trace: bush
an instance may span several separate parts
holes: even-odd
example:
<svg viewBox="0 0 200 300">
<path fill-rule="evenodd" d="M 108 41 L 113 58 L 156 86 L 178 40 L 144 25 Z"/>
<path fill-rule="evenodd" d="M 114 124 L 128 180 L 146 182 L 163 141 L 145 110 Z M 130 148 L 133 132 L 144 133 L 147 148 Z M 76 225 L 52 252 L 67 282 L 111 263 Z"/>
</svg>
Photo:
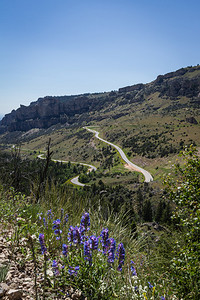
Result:
<svg viewBox="0 0 200 300">
<path fill-rule="evenodd" d="M 200 239 L 199 241 L 200 233 L 200 160 L 197 154 L 197 149 L 191 146 L 181 153 L 185 163 L 184 166 L 176 165 L 175 167 L 177 178 L 177 180 L 169 177 L 165 181 L 170 198 L 174 203 L 176 207 L 173 213 L 173 217 L 176 227 L 178 227 L 181 233 L 181 239 L 177 240 L 174 250 L 174 257 L 171 265 L 179 295 L 185 299 L 199 299 L 200 269 Z"/>
</svg>

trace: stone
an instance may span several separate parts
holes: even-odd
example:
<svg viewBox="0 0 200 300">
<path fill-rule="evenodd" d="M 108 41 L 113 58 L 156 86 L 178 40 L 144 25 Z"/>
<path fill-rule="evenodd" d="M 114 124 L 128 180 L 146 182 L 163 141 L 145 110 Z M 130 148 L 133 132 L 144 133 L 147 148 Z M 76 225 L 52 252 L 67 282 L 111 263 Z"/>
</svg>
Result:
<svg viewBox="0 0 200 300">
<path fill-rule="evenodd" d="M 19 300 L 21 299 L 23 294 L 22 290 L 16 290 L 12 289 L 8 291 L 7 294 L 8 298 L 11 300 Z"/>
<path fill-rule="evenodd" d="M 5 294 L 9 289 L 8 285 L 5 283 L 1 283 L 0 286 L 0 297 L 3 297 Z"/>
</svg>

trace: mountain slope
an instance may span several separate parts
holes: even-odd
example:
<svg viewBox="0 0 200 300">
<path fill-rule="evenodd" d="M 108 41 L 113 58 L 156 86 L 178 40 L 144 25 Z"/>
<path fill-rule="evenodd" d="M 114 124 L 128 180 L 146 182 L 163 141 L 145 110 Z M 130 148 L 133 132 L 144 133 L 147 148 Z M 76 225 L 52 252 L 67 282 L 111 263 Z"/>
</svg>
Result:
<svg viewBox="0 0 200 300">
<path fill-rule="evenodd" d="M 77 124 L 81 125 L 84 121 L 99 121 L 107 117 L 107 113 L 112 112 L 112 117 L 116 119 L 127 114 L 129 109 L 139 110 L 143 109 L 151 113 L 158 111 L 165 115 L 170 112 L 189 107 L 198 108 L 200 104 L 200 66 L 184 68 L 164 75 L 159 75 L 155 81 L 147 84 L 137 84 L 132 86 L 121 88 L 117 91 L 108 93 L 90 94 L 86 94 L 74 96 L 47 97 L 41 98 L 27 106 L 22 105 L 17 109 L 6 115 L 0 122 L 0 132 L 11 131 L 27 131 L 33 128 L 47 128 L 58 123 L 63 124 L 67 123 L 72 124 Z M 162 99 L 162 101 L 148 101 L 155 98 Z M 192 116 L 189 116 L 191 122 L 196 122 Z M 145 101 L 146 107 L 144 108 L 144 103 Z"/>
<path fill-rule="evenodd" d="M 35 151 L 44 149 L 50 136 L 55 159 L 59 159 L 91 163 L 97 166 L 105 163 L 108 158 L 104 154 L 104 145 L 94 139 L 92 134 L 81 128 L 86 125 L 97 127 L 101 137 L 121 147 L 132 161 L 138 165 L 154 172 L 153 177 L 157 173 L 156 168 L 168 161 L 160 161 L 168 156 L 171 158 L 187 145 L 192 143 L 200 147 L 200 66 L 184 68 L 164 75 L 159 75 L 155 81 L 147 84 L 138 84 L 107 93 L 89 94 L 74 96 L 52 97 L 41 98 L 27 106 L 23 106 L 7 115 L 3 119 L 0 123 L 1 134 L 0 143 L 24 143 L 23 147 Z M 115 155 L 114 162 L 119 159 Z"/>
</svg>

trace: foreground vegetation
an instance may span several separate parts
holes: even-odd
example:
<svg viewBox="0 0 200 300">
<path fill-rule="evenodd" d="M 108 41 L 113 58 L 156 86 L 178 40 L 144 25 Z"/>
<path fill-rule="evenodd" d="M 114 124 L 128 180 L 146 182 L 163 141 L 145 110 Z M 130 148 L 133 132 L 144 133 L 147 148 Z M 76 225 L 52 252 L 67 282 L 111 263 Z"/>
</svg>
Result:
<svg viewBox="0 0 200 300">
<path fill-rule="evenodd" d="M 31 259 L 34 265 L 33 272 L 36 299 L 65 299 L 71 287 L 79 289 L 84 297 L 92 299 L 199 299 L 199 286 L 200 276 L 199 266 L 200 206 L 199 202 L 200 192 L 200 161 L 194 148 L 190 148 L 183 152 L 184 166 L 176 165 L 176 178 L 167 177 L 165 182 L 166 186 L 165 199 L 161 198 L 155 212 L 149 199 L 142 199 L 145 195 L 142 191 L 146 191 L 146 195 L 152 192 L 148 185 L 140 186 L 140 192 L 126 193 L 122 187 L 115 187 L 109 188 L 102 182 L 81 190 L 76 190 L 72 186 L 63 184 L 44 173 L 49 157 L 40 165 L 40 173 L 45 176 L 27 181 L 29 186 L 27 195 L 20 191 L 21 186 L 9 187 L 4 177 L 1 178 L 1 189 L 0 216 L 2 224 L 6 227 L 11 223 L 13 230 L 11 243 L 23 256 L 23 263 Z M 23 168 L 23 178 L 30 178 Z M 38 281 L 38 274 L 42 274 L 42 280 Z M 136 194 L 138 202 L 133 201 Z M 162 226 L 157 223 L 151 221 L 159 221 Z M 12 165 L 8 164 L 10 172 Z M 139 202 L 144 209 L 140 209 Z M 20 173 L 15 173 L 14 178 Z M 57 172 L 55 179 L 59 177 Z"/>
</svg>

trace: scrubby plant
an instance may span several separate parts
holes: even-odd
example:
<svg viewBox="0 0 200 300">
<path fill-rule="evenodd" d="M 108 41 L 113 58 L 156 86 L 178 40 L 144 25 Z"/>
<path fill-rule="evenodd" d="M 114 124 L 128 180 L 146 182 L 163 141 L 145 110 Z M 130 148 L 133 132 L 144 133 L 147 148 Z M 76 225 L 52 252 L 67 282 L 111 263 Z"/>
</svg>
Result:
<svg viewBox="0 0 200 300">
<path fill-rule="evenodd" d="M 131 252 L 126 253 L 125 248 L 122 242 L 118 242 L 118 247 L 116 240 L 109 236 L 109 229 L 104 227 L 97 235 L 91 232 L 90 216 L 88 212 L 83 213 L 80 222 L 74 226 L 68 224 L 69 216 L 61 209 L 59 220 L 52 210 L 48 210 L 46 214 L 38 214 L 38 229 L 43 232 L 39 234 L 39 240 L 44 266 L 44 278 L 46 283 L 46 279 L 47 269 L 52 269 L 52 275 L 50 279 L 52 283 L 51 287 L 61 295 L 67 294 L 68 289 L 70 286 L 80 290 L 89 299 L 112 299 L 116 298 L 123 299 L 148 299 L 146 298 L 159 299 L 161 296 L 159 286 L 152 285 L 147 279 L 151 277 L 142 278 L 143 274 L 143 265 L 145 265 L 145 256 L 141 257 L 140 262 L 135 263 L 130 260 Z"/>
<path fill-rule="evenodd" d="M 175 207 L 173 214 L 173 219 L 176 227 L 181 234 L 181 238 L 177 239 L 174 248 L 174 256 L 171 262 L 171 269 L 174 274 L 174 280 L 180 296 L 186 299 L 199 299 L 200 295 L 199 293 L 200 279 L 200 160 L 195 147 L 191 146 L 181 153 L 185 165 L 175 164 L 176 176 L 176 181 L 173 177 L 168 177 L 165 182 L 167 186 L 168 194 L 170 198 L 174 203 Z"/>
</svg>

